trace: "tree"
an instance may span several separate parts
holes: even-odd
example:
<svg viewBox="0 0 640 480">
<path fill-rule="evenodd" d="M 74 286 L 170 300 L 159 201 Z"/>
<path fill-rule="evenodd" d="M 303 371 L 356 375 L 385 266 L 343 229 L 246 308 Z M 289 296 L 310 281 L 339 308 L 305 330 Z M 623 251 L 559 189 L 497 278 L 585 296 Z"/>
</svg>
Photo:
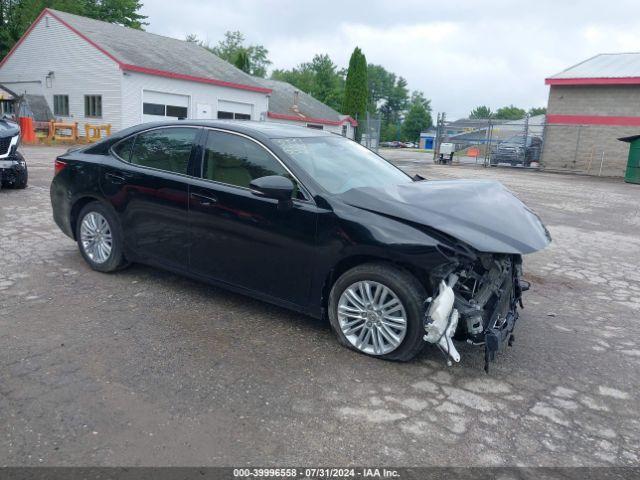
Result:
<svg viewBox="0 0 640 480">
<path fill-rule="evenodd" d="M 546 114 L 546 107 L 531 107 L 528 112 L 529 116 L 533 116 L 542 115 Z"/>
<path fill-rule="evenodd" d="M 526 114 L 525 110 L 520 108 L 513 105 L 502 107 L 497 110 L 494 118 L 498 119 L 511 120 L 518 120 L 524 118 Z"/>
<path fill-rule="evenodd" d="M 368 96 L 367 66 L 366 59 L 360 48 L 356 47 L 351 56 L 346 77 L 344 97 L 342 111 L 343 114 L 347 114 L 361 122 L 364 120 L 367 108 Z M 361 129 L 359 128 L 356 133 L 356 140 L 359 140 L 361 136 Z"/>
<path fill-rule="evenodd" d="M 247 73 L 251 73 L 251 65 L 250 60 L 248 54 L 245 49 L 242 49 L 237 52 L 236 57 L 233 63 L 238 68 L 243 71 Z"/>
<path fill-rule="evenodd" d="M 345 82 L 344 77 L 344 72 L 338 69 L 338 68 L 327 54 L 316 54 L 313 58 L 311 62 L 305 62 L 290 70 L 274 70 L 270 77 L 277 80 L 285 81 L 295 86 L 306 93 L 311 95 L 318 100 L 339 111 L 342 109 L 343 98 Z"/>
<path fill-rule="evenodd" d="M 239 31 L 227 31 L 223 40 L 213 47 L 200 42 L 200 44 L 221 58 L 229 62 L 234 64 L 240 52 L 243 50 L 248 58 L 249 74 L 264 78 L 267 72 L 267 69 L 272 62 L 268 58 L 268 51 L 263 45 L 252 45 L 244 46 L 245 39 L 243 34 Z"/>
<path fill-rule="evenodd" d="M 432 122 L 430 101 L 425 98 L 423 93 L 419 91 L 414 91 L 412 94 L 409 109 L 402 125 L 402 133 L 403 139 L 415 141 L 419 138 L 420 132 L 427 129 L 432 126 Z"/>
<path fill-rule="evenodd" d="M 0 58 L 5 56 L 43 9 L 47 7 L 133 28 L 142 29 L 145 24 L 146 17 L 139 12 L 142 5 L 138 0 L 0 0 Z"/>
<path fill-rule="evenodd" d="M 380 65 L 369 64 L 367 68 L 367 77 L 369 93 L 368 96 L 368 111 L 375 114 L 378 110 L 390 97 L 396 81 L 396 76 Z"/>
<path fill-rule="evenodd" d="M 494 114 L 489 107 L 485 106 L 486 105 L 482 105 L 477 107 L 472 110 L 469 116 L 470 119 L 487 119 L 491 118 Z"/>
</svg>

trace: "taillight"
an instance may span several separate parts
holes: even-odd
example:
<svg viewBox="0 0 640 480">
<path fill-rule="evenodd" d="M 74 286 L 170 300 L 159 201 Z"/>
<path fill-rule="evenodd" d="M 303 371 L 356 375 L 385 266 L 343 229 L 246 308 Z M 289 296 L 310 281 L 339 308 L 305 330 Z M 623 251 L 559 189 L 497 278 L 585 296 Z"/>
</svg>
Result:
<svg viewBox="0 0 640 480">
<path fill-rule="evenodd" d="M 67 163 L 58 159 L 55 160 L 54 173 L 55 171 L 54 175 L 56 175 L 62 171 L 67 165 Z"/>
</svg>

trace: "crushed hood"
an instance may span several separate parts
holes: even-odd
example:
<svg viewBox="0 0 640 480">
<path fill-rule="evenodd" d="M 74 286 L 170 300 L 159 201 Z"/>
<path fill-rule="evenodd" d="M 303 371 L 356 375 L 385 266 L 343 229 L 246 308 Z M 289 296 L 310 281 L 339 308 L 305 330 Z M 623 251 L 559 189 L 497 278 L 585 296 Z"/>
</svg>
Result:
<svg viewBox="0 0 640 480">
<path fill-rule="evenodd" d="M 498 181 L 459 180 L 435 181 L 422 181 L 381 188 L 355 188 L 338 195 L 338 199 L 349 205 L 402 220 L 424 225 L 448 234 L 483 252 L 515 254 L 526 254 L 545 248 L 551 241 L 550 235 L 538 216 Z"/>
</svg>

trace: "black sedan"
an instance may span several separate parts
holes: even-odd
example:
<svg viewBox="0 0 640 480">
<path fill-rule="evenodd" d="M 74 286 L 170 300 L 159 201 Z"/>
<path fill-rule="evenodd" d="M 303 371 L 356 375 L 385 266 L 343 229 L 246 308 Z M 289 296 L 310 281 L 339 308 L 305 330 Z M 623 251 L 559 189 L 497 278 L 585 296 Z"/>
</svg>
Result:
<svg viewBox="0 0 640 480">
<path fill-rule="evenodd" d="M 94 145 L 69 152 L 57 158 L 51 192 L 54 219 L 65 234 L 76 240 L 84 260 L 95 270 L 112 273 L 134 261 L 157 266 L 268 301 L 316 317 L 328 318 L 341 344 L 374 357 L 396 360 L 411 360 L 427 342 L 437 345 L 449 359 L 460 361 L 453 339 L 485 345 L 487 363 L 512 338 L 525 281 L 521 281 L 521 255 L 544 248 L 551 240 L 540 219 L 497 181 L 432 181 L 410 177 L 374 153 L 351 140 L 323 131 L 262 122 L 179 121 L 134 126 Z"/>
</svg>

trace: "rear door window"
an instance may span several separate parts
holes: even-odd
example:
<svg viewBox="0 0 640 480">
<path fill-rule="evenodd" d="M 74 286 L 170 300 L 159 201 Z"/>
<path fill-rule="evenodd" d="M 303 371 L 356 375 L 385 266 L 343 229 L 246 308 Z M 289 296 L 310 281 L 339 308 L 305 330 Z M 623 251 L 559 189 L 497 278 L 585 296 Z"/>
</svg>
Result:
<svg viewBox="0 0 640 480">
<path fill-rule="evenodd" d="M 133 164 L 181 174 L 187 174 L 189 161 L 195 142 L 198 129 L 186 127 L 178 127 L 174 128 L 161 128 L 141 133 L 136 136 L 129 162 Z"/>
</svg>

